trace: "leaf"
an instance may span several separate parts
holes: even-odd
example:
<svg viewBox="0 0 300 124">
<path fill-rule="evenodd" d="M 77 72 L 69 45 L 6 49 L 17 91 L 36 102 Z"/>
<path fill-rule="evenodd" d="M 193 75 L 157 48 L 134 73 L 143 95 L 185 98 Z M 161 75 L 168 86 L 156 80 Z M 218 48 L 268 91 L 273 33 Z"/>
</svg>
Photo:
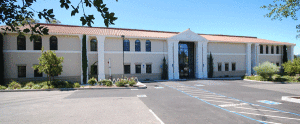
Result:
<svg viewBox="0 0 300 124">
<path fill-rule="evenodd" d="M 23 32 L 27 33 L 31 31 L 27 28 L 22 30 L 24 31 Z"/>
</svg>

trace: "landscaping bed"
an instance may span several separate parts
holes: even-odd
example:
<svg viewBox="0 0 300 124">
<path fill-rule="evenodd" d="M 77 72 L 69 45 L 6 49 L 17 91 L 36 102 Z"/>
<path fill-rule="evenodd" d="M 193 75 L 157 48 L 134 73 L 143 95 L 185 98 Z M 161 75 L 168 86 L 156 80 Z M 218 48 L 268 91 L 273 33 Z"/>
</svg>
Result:
<svg viewBox="0 0 300 124">
<path fill-rule="evenodd" d="M 92 79 L 89 79 L 88 84 L 81 85 L 78 83 L 73 83 L 69 81 L 56 80 L 49 82 L 51 81 L 44 81 L 36 82 L 38 81 L 32 82 L 34 81 L 20 83 L 16 81 L 12 81 L 6 86 L 1 86 L 0 84 L 0 90 L 12 90 L 33 91 L 42 90 L 44 91 L 57 90 L 86 89 L 113 88 L 118 88 L 125 87 L 129 88 L 138 87 L 145 87 L 145 85 L 144 85 L 139 82 L 138 82 L 136 78 L 130 78 L 118 79 L 113 81 L 109 80 L 103 80 L 96 82 L 98 81 L 94 78 L 90 78 Z"/>
<path fill-rule="evenodd" d="M 257 75 L 249 76 L 245 76 L 244 79 L 252 80 L 261 81 L 265 81 L 278 82 L 293 83 L 300 83 L 300 76 L 289 76 L 285 75 L 283 76 L 276 74 L 272 75 L 272 76 L 268 78 L 264 78 L 261 76 Z"/>
</svg>

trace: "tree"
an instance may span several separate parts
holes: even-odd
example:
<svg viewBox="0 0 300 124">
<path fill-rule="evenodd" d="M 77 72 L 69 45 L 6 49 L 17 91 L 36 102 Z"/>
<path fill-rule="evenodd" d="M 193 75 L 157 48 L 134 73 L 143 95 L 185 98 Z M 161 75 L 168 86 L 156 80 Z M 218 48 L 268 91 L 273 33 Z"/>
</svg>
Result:
<svg viewBox="0 0 300 124">
<path fill-rule="evenodd" d="M 58 20 L 54 19 L 48 19 L 50 20 L 46 20 L 44 21 L 48 24 L 58 24 L 62 23 Z"/>
<path fill-rule="evenodd" d="M 83 83 L 86 84 L 87 82 L 87 68 L 88 66 L 87 59 L 86 44 L 86 35 L 83 35 L 82 42 L 82 69 L 83 73 L 82 71 L 83 75 Z"/>
<path fill-rule="evenodd" d="M 297 15 L 296 17 L 296 13 L 300 8 L 300 0 L 273 0 L 274 4 L 269 4 L 268 6 L 264 5 L 260 7 L 266 9 L 270 10 L 270 12 L 264 16 L 272 19 L 273 20 L 277 19 L 281 21 L 283 19 L 281 18 L 286 18 L 290 17 L 294 20 L 298 20 Z M 300 32 L 300 24 L 299 24 L 297 25 L 296 26 L 297 32 Z M 298 34 L 297 38 L 299 36 Z"/>
<path fill-rule="evenodd" d="M 0 66 L 0 72 L 1 74 L 0 73 L 0 78 L 1 82 L 0 85 L 4 85 L 4 58 L 3 49 L 3 45 L 4 41 L 3 36 L 4 35 L 0 34 L 0 48 L 1 46 L 0 51 L 1 56 L 0 61 L 1 65 Z"/>
<path fill-rule="evenodd" d="M 44 47 L 42 47 L 42 51 L 41 56 L 38 60 L 39 60 L 39 65 L 34 65 L 33 68 L 38 70 L 39 73 L 43 73 L 47 74 L 48 81 L 52 82 L 51 81 L 51 77 L 52 77 L 54 81 L 54 75 L 59 75 L 61 74 L 63 70 L 62 69 L 62 63 L 64 59 L 64 57 L 57 57 L 55 53 L 54 52 L 49 50 L 44 52 Z"/>
<path fill-rule="evenodd" d="M 211 52 L 210 53 L 210 54 L 208 58 L 208 78 L 212 78 L 213 76 L 214 69 L 213 66 L 213 58 Z"/>
<path fill-rule="evenodd" d="M 287 62 L 282 64 L 282 65 L 284 68 L 284 72 L 285 72 L 290 75 L 292 75 L 299 74 L 300 72 L 300 59 L 296 58 L 292 61 L 290 60 Z"/>
<path fill-rule="evenodd" d="M 50 19 L 56 19 L 54 14 L 53 13 L 53 9 L 44 9 L 41 11 L 34 10 L 31 6 L 37 0 L 22 0 L 22 4 L 20 6 L 17 0 L 1 0 L 0 3 L 1 3 L 0 10 L 1 16 L 0 14 L 0 19 L 2 23 L 7 25 L 7 27 L 1 29 L 5 31 L 5 33 L 8 31 L 17 32 L 21 34 L 23 33 L 27 33 L 31 32 L 30 40 L 36 39 L 41 35 L 48 35 L 49 28 L 42 26 L 39 24 L 32 24 L 28 23 L 29 27 L 24 29 L 23 30 L 19 28 L 19 22 L 30 18 L 34 18 L 36 13 L 39 19 L 40 19 L 44 18 L 50 22 Z M 75 16 L 79 11 L 81 8 L 83 12 L 83 16 L 80 17 L 80 21 L 81 21 L 83 26 L 86 25 L 90 27 L 91 27 L 92 23 L 94 23 L 93 20 L 95 19 L 93 14 L 89 15 L 86 14 L 84 10 L 85 7 L 90 7 L 88 8 L 94 7 L 101 15 L 104 20 L 104 23 L 107 28 L 109 25 L 113 25 L 115 20 L 117 20 L 117 17 L 115 17 L 115 13 L 111 12 L 109 12 L 107 6 L 106 8 L 106 4 L 103 3 L 103 0 L 79 0 L 79 3 L 71 4 L 71 0 L 60 0 L 60 6 L 61 8 L 65 8 L 67 11 L 71 6 L 71 16 Z M 22 23 L 22 26 L 26 25 Z"/>
<path fill-rule="evenodd" d="M 164 57 L 163 61 L 162 70 L 162 77 L 160 77 L 164 80 L 168 79 L 168 68 L 165 57 Z"/>
</svg>

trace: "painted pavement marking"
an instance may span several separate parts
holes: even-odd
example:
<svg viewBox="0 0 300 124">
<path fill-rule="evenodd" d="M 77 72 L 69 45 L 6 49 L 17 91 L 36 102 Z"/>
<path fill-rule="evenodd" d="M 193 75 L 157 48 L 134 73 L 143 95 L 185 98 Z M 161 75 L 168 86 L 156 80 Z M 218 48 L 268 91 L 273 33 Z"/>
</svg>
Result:
<svg viewBox="0 0 300 124">
<path fill-rule="evenodd" d="M 193 86 L 203 86 L 205 85 L 197 84 L 195 85 Z"/>
<path fill-rule="evenodd" d="M 260 100 L 256 101 L 259 102 L 271 105 L 278 105 L 283 103 L 281 103 L 272 101 L 264 100 Z"/>
<path fill-rule="evenodd" d="M 139 90 L 137 89 L 130 89 L 133 90 Z"/>
<path fill-rule="evenodd" d="M 168 83 L 159 83 L 171 88 L 172 88 L 185 94 L 189 96 L 197 99 L 208 104 L 221 109 L 249 119 L 252 120 L 262 123 L 281 124 L 277 122 L 272 122 L 268 121 L 260 120 L 261 118 L 257 119 L 253 119 L 258 117 L 256 116 L 266 116 L 271 118 L 269 119 L 276 118 L 287 119 L 297 121 L 297 123 L 298 123 L 300 119 L 297 118 L 298 116 L 299 118 L 300 114 L 289 112 L 261 105 L 251 103 L 231 97 L 229 97 L 216 93 L 207 90 L 196 88 L 198 87 L 182 84 L 183 83 L 173 82 L 173 84 L 171 86 L 169 81 Z M 268 115 L 254 113 L 242 112 L 245 110 L 255 110 L 255 112 L 259 111 L 272 112 L 277 112 L 280 116 Z M 263 100 L 259 100 L 267 104 L 272 104 L 276 105 L 277 104 L 282 104 L 280 103 L 271 101 Z M 294 118 L 287 117 L 281 116 L 281 114 L 283 114 L 283 113 L 292 115 L 296 115 L 296 118 Z M 227 101 L 217 101 L 219 100 L 232 100 L 240 103 L 225 104 L 229 102 Z M 219 102 L 226 103 L 221 105 L 212 104 L 215 102 Z M 243 107 L 241 106 L 247 106 L 252 107 L 256 106 L 255 109 Z M 269 109 L 271 110 L 261 109 L 257 109 L 257 107 L 260 107 Z M 254 118 L 247 116 L 244 115 L 244 114 L 252 116 L 255 115 L 255 117 Z M 184 87 L 179 87 L 180 85 L 184 85 Z M 235 111 L 228 110 L 230 109 L 234 109 Z M 225 107 L 228 108 L 228 109 L 225 109 Z"/>
<path fill-rule="evenodd" d="M 148 97 L 145 95 L 137 95 L 137 97 Z"/>
<path fill-rule="evenodd" d="M 163 89 L 165 87 L 153 87 L 156 89 Z"/>
<path fill-rule="evenodd" d="M 164 122 L 153 112 L 150 108 L 149 110 L 154 116 L 161 124 L 164 124 Z"/>
</svg>

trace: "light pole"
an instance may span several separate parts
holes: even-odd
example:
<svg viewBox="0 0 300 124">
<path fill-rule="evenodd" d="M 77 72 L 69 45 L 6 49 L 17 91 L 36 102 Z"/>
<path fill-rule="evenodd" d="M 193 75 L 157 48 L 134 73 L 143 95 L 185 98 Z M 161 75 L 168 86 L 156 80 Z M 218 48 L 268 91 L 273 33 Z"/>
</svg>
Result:
<svg viewBox="0 0 300 124">
<path fill-rule="evenodd" d="M 122 78 L 124 78 L 124 74 L 125 70 L 124 65 L 124 37 L 126 36 L 122 35 L 121 35 L 123 42 L 122 41 L 123 47 L 123 73 Z"/>
</svg>

